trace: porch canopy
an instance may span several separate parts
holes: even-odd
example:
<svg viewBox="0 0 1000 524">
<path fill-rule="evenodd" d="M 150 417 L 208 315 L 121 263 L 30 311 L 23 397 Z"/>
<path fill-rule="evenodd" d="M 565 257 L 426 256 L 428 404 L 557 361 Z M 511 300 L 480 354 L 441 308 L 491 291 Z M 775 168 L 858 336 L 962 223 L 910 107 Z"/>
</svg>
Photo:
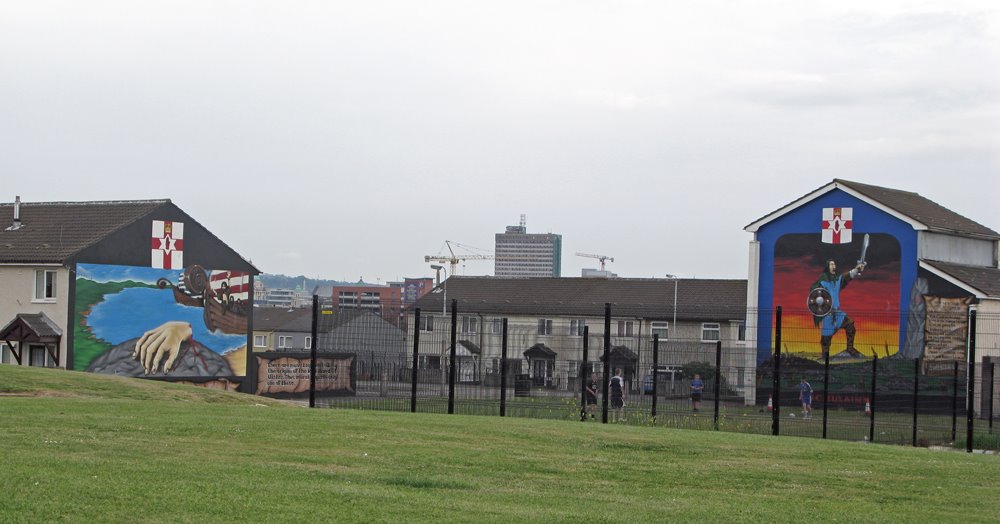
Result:
<svg viewBox="0 0 1000 524">
<path fill-rule="evenodd" d="M 543 360 L 555 360 L 557 353 L 553 350 L 540 342 L 532 346 L 523 352 L 523 355 L 530 360 L 538 359 Z"/>
<path fill-rule="evenodd" d="M 61 365 L 59 345 L 62 333 L 58 326 L 42 312 L 35 314 L 17 314 L 13 320 L 0 330 L 0 340 L 6 342 L 19 365 L 23 364 L 24 349 L 30 344 L 43 344 L 57 366 Z"/>
</svg>

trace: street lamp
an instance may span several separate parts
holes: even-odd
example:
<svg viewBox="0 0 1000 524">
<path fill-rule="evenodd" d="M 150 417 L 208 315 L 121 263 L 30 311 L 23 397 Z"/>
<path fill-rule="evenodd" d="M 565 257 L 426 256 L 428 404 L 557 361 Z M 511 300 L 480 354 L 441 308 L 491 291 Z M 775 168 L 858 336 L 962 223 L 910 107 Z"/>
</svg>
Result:
<svg viewBox="0 0 1000 524">
<path fill-rule="evenodd" d="M 673 280 L 674 284 L 673 311 L 673 319 L 671 329 L 676 329 L 677 309 L 677 294 L 679 277 L 675 275 L 670 274 L 666 274 L 666 279 Z M 668 338 L 670 336 L 668 330 Z"/>
</svg>

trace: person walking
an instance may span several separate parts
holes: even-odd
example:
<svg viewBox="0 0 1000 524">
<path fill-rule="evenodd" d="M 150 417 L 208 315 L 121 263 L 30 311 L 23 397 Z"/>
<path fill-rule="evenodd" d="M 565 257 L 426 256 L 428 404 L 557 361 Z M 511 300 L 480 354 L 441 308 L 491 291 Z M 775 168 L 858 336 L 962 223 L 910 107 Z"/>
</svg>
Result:
<svg viewBox="0 0 1000 524">
<path fill-rule="evenodd" d="M 702 398 L 704 388 L 704 384 L 699 374 L 695 374 L 690 384 L 690 388 L 692 407 L 692 412 L 698 412 Z"/>
<path fill-rule="evenodd" d="M 585 415 L 589 414 L 590 419 L 594 419 L 598 396 L 597 389 L 598 391 L 598 377 L 596 373 L 592 373 L 589 381 L 585 385 Z M 586 416 L 584 418 L 585 421 Z"/>
<path fill-rule="evenodd" d="M 612 418 L 611 422 L 616 422 L 616 418 L 615 414 L 617 413 L 617 421 L 624 422 L 626 418 L 624 414 L 626 390 L 621 368 L 615 368 L 615 374 L 611 379 L 609 383 L 609 394 L 612 411 Z"/>
<path fill-rule="evenodd" d="M 813 389 L 807 380 L 803 377 L 800 382 L 799 386 L 800 392 L 800 401 L 802 405 L 802 414 L 805 419 L 811 419 L 812 409 L 812 397 Z"/>
</svg>

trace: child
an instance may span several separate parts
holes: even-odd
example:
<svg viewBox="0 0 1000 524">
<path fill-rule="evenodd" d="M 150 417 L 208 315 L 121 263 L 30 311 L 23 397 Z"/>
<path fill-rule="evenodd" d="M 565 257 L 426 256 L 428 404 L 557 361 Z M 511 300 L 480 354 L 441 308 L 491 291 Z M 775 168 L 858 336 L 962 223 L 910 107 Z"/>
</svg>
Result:
<svg viewBox="0 0 1000 524">
<path fill-rule="evenodd" d="M 615 422 L 615 418 L 614 414 L 617 412 L 618 421 L 625 422 L 624 412 L 625 402 L 625 385 L 621 368 L 616 368 L 615 373 L 609 383 L 609 394 L 612 411 L 612 418 L 611 422 Z"/>
<path fill-rule="evenodd" d="M 811 419 L 811 412 L 812 396 L 813 390 L 811 386 L 804 377 L 801 379 L 799 387 L 800 391 L 800 400 L 802 404 L 803 416 L 806 419 Z"/>
</svg>

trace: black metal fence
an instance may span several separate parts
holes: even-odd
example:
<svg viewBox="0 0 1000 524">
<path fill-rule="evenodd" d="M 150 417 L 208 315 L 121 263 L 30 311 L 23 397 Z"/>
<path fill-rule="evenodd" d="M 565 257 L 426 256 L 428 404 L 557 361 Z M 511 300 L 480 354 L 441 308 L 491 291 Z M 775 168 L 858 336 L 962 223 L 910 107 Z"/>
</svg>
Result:
<svg viewBox="0 0 1000 524">
<path fill-rule="evenodd" d="M 905 358 L 912 347 L 888 341 L 902 339 L 897 315 L 856 314 L 854 341 L 848 340 L 843 328 L 826 341 L 819 326 L 801 322 L 786 323 L 780 307 L 768 313 L 773 341 L 765 352 L 758 351 L 753 320 L 763 316 L 755 313 L 732 322 L 654 323 L 609 304 L 589 315 L 572 318 L 545 319 L 497 316 L 460 310 L 452 301 L 444 311 L 428 312 L 415 309 L 389 319 L 376 314 L 344 316 L 339 312 L 315 310 L 312 355 L 352 355 L 350 391 L 325 396 L 311 387 L 309 392 L 293 396 L 316 406 L 494 416 L 536 417 L 916 445 L 951 445 L 972 449 L 977 442 L 992 447 L 994 411 L 1000 396 L 993 371 L 1000 348 L 1000 316 L 970 314 L 965 325 L 967 331 L 963 348 L 927 347 L 921 358 Z M 617 409 L 610 378 L 620 369 L 623 382 L 623 408 Z M 596 403 L 588 409 L 587 385 L 597 384 Z"/>
</svg>

